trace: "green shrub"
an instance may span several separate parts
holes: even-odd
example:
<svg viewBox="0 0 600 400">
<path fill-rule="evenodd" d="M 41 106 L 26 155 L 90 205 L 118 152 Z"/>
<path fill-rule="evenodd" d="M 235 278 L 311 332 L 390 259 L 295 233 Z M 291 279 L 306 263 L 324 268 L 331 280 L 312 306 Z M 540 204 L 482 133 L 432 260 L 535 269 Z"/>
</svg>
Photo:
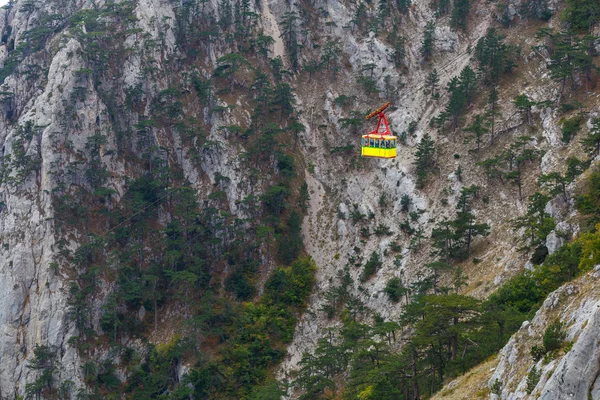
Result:
<svg viewBox="0 0 600 400">
<path fill-rule="evenodd" d="M 548 326 L 543 336 L 543 346 L 547 353 L 561 348 L 566 337 L 566 333 L 563 329 L 564 325 L 561 321 L 555 320 Z"/>
<path fill-rule="evenodd" d="M 580 128 L 583 121 L 583 116 L 579 115 L 574 116 L 574 117 L 562 120 L 562 136 L 561 140 L 565 143 L 569 143 L 574 135 L 575 135 Z"/>
<path fill-rule="evenodd" d="M 493 386 L 492 384 L 491 392 L 494 394 L 499 395 L 501 394 L 501 390 L 502 388 L 501 383 L 499 379 L 497 379 L 494 382 Z"/>
<path fill-rule="evenodd" d="M 533 345 L 531 349 L 530 354 L 532 358 L 534 361 L 538 361 L 543 357 L 546 352 L 545 348 L 542 346 Z"/>
<path fill-rule="evenodd" d="M 285 268 L 281 267 L 276 269 L 268 280 L 265 285 L 265 296 L 272 301 L 283 305 L 304 306 L 306 299 L 310 293 L 315 282 L 314 273 L 316 270 L 316 265 L 312 259 L 305 257 L 293 262 L 291 266 Z"/>
<path fill-rule="evenodd" d="M 409 290 L 403 286 L 400 278 L 394 277 L 389 280 L 385 288 L 385 292 L 389 297 L 391 301 L 395 303 L 399 302 L 402 296 Z"/>
<path fill-rule="evenodd" d="M 366 281 L 372 277 L 377 271 L 381 267 L 382 263 L 379 258 L 378 254 L 374 251 L 373 251 L 370 258 L 365 265 L 363 270 L 363 274 L 361 276 L 361 281 Z"/>
<path fill-rule="evenodd" d="M 534 365 L 528 374 L 526 384 L 527 382 L 527 393 L 530 394 L 532 393 L 539 381 L 541 376 L 541 371 L 538 371 L 535 365 Z"/>
</svg>

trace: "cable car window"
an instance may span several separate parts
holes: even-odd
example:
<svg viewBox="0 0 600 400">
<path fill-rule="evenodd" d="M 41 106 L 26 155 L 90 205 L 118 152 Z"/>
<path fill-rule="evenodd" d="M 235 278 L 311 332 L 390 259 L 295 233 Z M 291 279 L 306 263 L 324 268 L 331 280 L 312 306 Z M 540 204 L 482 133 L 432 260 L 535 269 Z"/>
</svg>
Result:
<svg viewBox="0 0 600 400">
<path fill-rule="evenodd" d="M 363 138 L 361 138 L 361 146 L 364 147 L 365 145 L 365 139 Z"/>
<path fill-rule="evenodd" d="M 396 148 L 396 140 L 392 140 L 392 144 L 393 148 Z"/>
<path fill-rule="evenodd" d="M 380 143 L 379 139 L 376 139 L 375 142 L 375 147 L 377 148 L 381 147 L 380 146 L 379 142 Z"/>
<path fill-rule="evenodd" d="M 390 146 L 390 141 L 388 140 L 386 140 L 386 148 L 388 148 L 389 150 Z"/>
<path fill-rule="evenodd" d="M 374 147 L 374 139 L 371 138 L 370 141 L 370 147 Z"/>
</svg>

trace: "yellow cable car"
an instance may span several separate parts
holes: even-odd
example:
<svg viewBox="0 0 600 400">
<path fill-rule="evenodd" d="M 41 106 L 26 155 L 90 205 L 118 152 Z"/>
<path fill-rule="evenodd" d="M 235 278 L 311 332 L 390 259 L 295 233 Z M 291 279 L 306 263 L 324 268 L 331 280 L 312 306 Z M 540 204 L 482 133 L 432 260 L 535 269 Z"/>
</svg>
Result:
<svg viewBox="0 0 600 400">
<path fill-rule="evenodd" d="M 361 156 L 366 157 L 381 158 L 388 159 L 395 158 L 397 154 L 396 145 L 397 141 L 397 137 L 392 135 L 383 111 L 391 104 L 388 102 L 378 109 L 366 116 L 367 120 L 377 115 L 378 119 L 377 125 L 375 130 L 367 134 L 362 136 L 361 143 Z M 384 130 L 379 130 L 382 126 L 382 121 Z"/>
<path fill-rule="evenodd" d="M 395 158 L 397 154 L 396 146 L 397 136 L 388 136 L 368 134 L 362 136 L 361 145 L 362 151 L 361 155 L 364 157 L 387 158 Z"/>
</svg>

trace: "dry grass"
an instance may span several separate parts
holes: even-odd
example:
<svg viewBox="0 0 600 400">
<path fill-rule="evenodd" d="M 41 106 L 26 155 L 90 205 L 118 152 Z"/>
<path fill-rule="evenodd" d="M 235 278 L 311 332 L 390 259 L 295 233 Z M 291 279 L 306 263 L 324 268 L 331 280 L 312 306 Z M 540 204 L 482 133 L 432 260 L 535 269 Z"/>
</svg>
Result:
<svg viewBox="0 0 600 400">
<path fill-rule="evenodd" d="M 436 395 L 432 397 L 432 400 L 438 399 L 451 400 L 465 400 L 488 399 L 490 392 L 487 386 L 487 383 L 491 377 L 498 362 L 497 356 L 494 356 L 468 371 L 465 375 L 457 378 L 450 382 L 440 391 Z"/>
</svg>

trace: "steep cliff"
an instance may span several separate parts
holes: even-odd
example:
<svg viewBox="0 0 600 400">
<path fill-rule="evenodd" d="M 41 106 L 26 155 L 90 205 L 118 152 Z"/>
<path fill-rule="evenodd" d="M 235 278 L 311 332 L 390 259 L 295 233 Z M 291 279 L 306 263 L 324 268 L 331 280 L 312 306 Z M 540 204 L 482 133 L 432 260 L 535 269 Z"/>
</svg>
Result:
<svg viewBox="0 0 600 400">
<path fill-rule="evenodd" d="M 0 398 L 41 395 L 51 398 L 109 395 L 186 398 L 266 398 L 281 393 L 274 380 L 288 384 L 323 337 L 343 336 L 350 320 L 368 325 L 372 318 L 391 323 L 385 332 L 375 330 L 369 346 L 387 342 L 394 354 L 405 351 L 419 322 L 406 317 L 407 305 L 453 291 L 482 302 L 512 277 L 528 270 L 594 224 L 579 218 L 596 211 L 575 206 L 586 178 L 578 177 L 598 153 L 579 140 L 593 134 L 600 106 L 597 90 L 597 21 L 561 34 L 584 1 L 509 3 L 454 1 L 412 2 L 168 0 L 15 0 L 1 10 L 0 204 Z M 539 382 L 532 393 L 554 399 L 558 389 L 578 396 L 596 384 L 593 272 L 553 292 L 535 317 L 512 337 L 500 354 L 491 379 L 485 370 L 475 387 L 478 394 L 523 399 L 530 369 L 529 341 L 537 340 L 552 318 L 563 320 L 572 349 L 562 349 L 551 362 L 538 361 Z M 396 160 L 364 160 L 358 155 L 360 134 L 370 128 L 363 115 L 387 100 L 394 105 L 388 116 L 400 143 Z M 426 364 L 426 344 L 414 342 L 423 360 L 397 364 L 404 375 L 396 398 L 418 398 L 419 371 L 428 384 L 422 395 L 437 391 L 458 370 Z M 456 348 L 463 347 L 470 366 L 486 354 L 473 331 L 452 336 L 444 364 L 458 365 Z M 354 369 L 348 361 L 314 397 L 341 390 Z M 458 326 L 486 313 L 477 306 L 447 323 Z M 364 399 L 378 397 L 368 382 L 356 389 Z M 432 139 L 432 158 L 421 164 L 419 152 Z M 443 389 L 440 396 L 461 393 L 460 380 Z M 295 398 L 308 390 L 299 384 L 284 391 Z M 574 379 L 582 368 L 586 386 Z M 569 45 L 579 52 L 559 56 Z M 361 353 L 344 349 L 344 358 Z M 501 341 L 513 332 L 500 330 Z"/>
</svg>

